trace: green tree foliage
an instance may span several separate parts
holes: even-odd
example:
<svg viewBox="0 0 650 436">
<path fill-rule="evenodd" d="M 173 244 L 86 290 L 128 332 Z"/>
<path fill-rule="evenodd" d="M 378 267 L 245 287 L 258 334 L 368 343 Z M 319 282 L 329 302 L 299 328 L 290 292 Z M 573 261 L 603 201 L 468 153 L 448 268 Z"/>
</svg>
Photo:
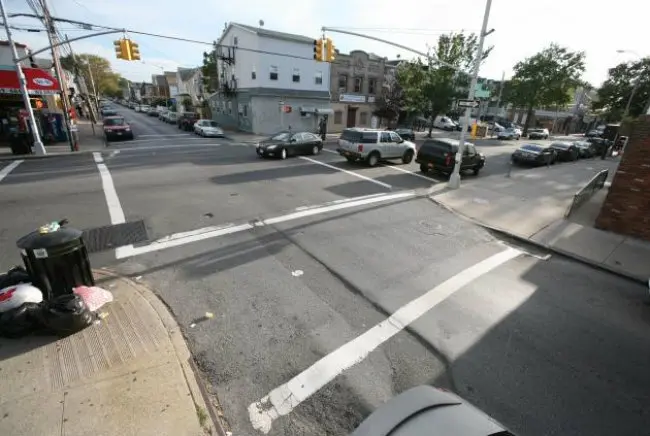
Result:
<svg viewBox="0 0 650 436">
<path fill-rule="evenodd" d="M 70 56 L 72 55 L 61 57 L 61 65 L 67 70 L 79 74 L 83 77 L 88 89 L 89 93 L 92 93 L 92 87 L 90 79 L 89 68 L 92 73 L 97 91 L 101 95 L 117 97 L 121 96 L 120 80 L 123 80 L 119 74 L 113 72 L 109 61 L 103 57 L 92 54 L 81 54 L 74 57 Z"/>
<path fill-rule="evenodd" d="M 206 92 L 211 93 L 215 92 L 218 87 L 218 73 L 216 59 L 216 55 L 214 50 L 203 53 L 203 63 L 201 69 L 203 79 L 203 83 L 205 87 Z"/>
<path fill-rule="evenodd" d="M 581 76 L 585 69 L 585 52 L 572 52 L 567 49 L 556 44 L 552 44 L 538 53 L 517 63 L 514 67 L 514 77 L 505 85 L 503 100 L 513 104 L 514 106 L 527 109 L 527 116 L 524 128 L 524 135 L 527 131 L 535 107 L 563 106 L 570 102 L 572 97 L 571 91 L 582 83 Z"/>
<path fill-rule="evenodd" d="M 625 108 L 630 97 L 635 84 L 638 80 L 638 85 L 631 102 L 628 114 L 632 117 L 637 117 L 643 114 L 647 103 L 650 98 L 650 57 L 633 62 L 627 63 L 622 63 L 613 68 L 609 69 L 608 76 L 606 80 L 598 91 L 599 100 L 593 104 L 595 109 L 603 109 L 605 115 L 608 121 L 619 121 L 623 116 Z"/>
<path fill-rule="evenodd" d="M 476 34 L 450 33 L 439 37 L 437 47 L 431 53 L 436 60 L 429 58 L 425 63 L 421 59 L 400 65 L 397 76 L 399 83 L 403 90 L 405 110 L 412 113 L 421 114 L 430 119 L 429 133 L 430 137 L 435 117 L 449 112 L 455 100 L 466 95 L 470 80 L 469 74 L 475 61 L 478 45 L 478 38 Z M 491 47 L 483 51 L 482 61 L 488 57 L 492 49 Z"/>
<path fill-rule="evenodd" d="M 376 109 L 372 114 L 383 120 L 386 120 L 389 124 L 398 117 L 404 104 L 404 95 L 403 90 L 396 78 L 386 83 L 382 90 L 382 94 L 377 99 L 375 103 Z"/>
</svg>

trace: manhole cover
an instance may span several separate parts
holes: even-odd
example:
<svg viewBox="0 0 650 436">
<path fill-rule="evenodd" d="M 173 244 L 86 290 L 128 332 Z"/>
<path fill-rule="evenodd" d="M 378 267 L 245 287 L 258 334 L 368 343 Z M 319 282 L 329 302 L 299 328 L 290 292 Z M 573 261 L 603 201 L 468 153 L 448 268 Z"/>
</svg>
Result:
<svg viewBox="0 0 650 436">
<path fill-rule="evenodd" d="M 99 252 L 127 245 L 143 242 L 148 240 L 147 230 L 143 220 L 87 229 L 83 231 L 83 236 L 84 242 L 89 253 Z"/>
</svg>

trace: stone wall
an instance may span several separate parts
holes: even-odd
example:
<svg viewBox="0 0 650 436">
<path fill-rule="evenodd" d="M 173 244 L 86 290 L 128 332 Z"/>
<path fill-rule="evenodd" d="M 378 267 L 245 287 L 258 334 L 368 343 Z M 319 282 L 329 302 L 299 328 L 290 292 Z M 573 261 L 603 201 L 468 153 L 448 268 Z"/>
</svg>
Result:
<svg viewBox="0 0 650 436">
<path fill-rule="evenodd" d="M 596 221 L 596 227 L 605 230 L 646 240 L 650 240 L 650 115 L 644 115 L 632 124 L 629 141 L 622 156 L 621 161 L 600 213 Z"/>
</svg>

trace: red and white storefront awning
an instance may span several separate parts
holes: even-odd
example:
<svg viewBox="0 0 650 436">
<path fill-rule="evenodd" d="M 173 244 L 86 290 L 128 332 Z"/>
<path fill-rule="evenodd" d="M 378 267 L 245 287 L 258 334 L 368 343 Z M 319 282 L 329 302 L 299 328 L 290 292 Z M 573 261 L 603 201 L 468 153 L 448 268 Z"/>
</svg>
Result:
<svg viewBox="0 0 650 436">
<path fill-rule="evenodd" d="M 50 75 L 47 71 L 36 68 L 28 68 L 22 67 L 26 80 L 28 93 L 34 95 L 41 95 L 56 94 L 60 93 L 59 84 L 57 80 Z M 20 89 L 18 75 L 16 69 L 0 69 L 0 94 L 20 94 Z"/>
</svg>

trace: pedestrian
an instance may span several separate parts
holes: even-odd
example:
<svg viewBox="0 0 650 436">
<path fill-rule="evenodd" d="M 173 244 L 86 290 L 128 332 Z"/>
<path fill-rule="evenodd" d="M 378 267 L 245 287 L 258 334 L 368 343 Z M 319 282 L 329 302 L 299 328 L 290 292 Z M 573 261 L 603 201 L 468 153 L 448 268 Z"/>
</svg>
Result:
<svg viewBox="0 0 650 436">
<path fill-rule="evenodd" d="M 325 141 L 326 135 L 326 124 L 325 119 L 323 116 L 320 120 L 319 125 L 319 134 L 321 137 L 323 141 Z"/>
<path fill-rule="evenodd" d="M 83 117 L 83 108 L 81 104 L 76 105 L 77 113 L 80 118 Z"/>
</svg>

